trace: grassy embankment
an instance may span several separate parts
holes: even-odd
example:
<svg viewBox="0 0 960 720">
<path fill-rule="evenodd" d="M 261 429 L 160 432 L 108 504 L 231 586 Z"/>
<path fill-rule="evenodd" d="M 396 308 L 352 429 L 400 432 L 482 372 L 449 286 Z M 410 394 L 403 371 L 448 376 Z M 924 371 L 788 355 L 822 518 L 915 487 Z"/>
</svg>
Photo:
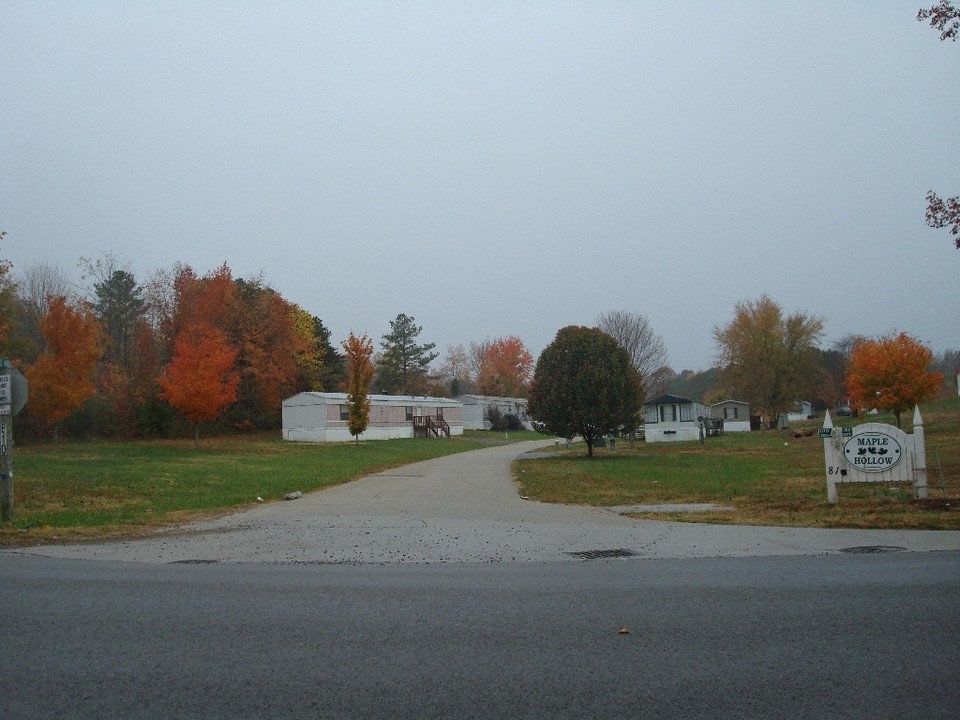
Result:
<svg viewBox="0 0 960 720">
<path fill-rule="evenodd" d="M 839 486 L 839 504 L 827 503 L 823 445 L 817 434 L 823 419 L 794 423 L 790 430 L 731 433 L 699 443 L 634 444 L 619 441 L 614 449 L 597 449 L 593 460 L 586 458 L 583 445 L 549 458 L 516 462 L 514 469 L 523 494 L 536 500 L 604 506 L 671 503 L 711 503 L 735 508 L 701 513 L 646 513 L 637 516 L 698 522 L 823 527 L 949 529 L 960 530 L 960 399 L 953 397 L 921 408 L 926 438 L 929 496 L 926 502 L 914 500 L 912 486 L 869 484 L 846 484 Z M 853 425 L 866 421 L 896 424 L 892 416 L 867 416 L 867 418 L 834 418 L 834 426 Z M 912 432 L 913 411 L 902 414 L 903 430 Z M 946 481 L 941 489 L 937 457 Z"/>
<path fill-rule="evenodd" d="M 0 544 L 26 544 L 39 541 L 144 535 L 162 526 L 252 505 L 259 496 L 265 501 L 276 500 L 295 490 L 309 491 L 341 483 L 389 468 L 500 443 L 543 438 L 535 433 L 510 433 L 508 440 L 503 434 L 468 432 L 465 436 L 446 439 L 414 439 L 314 445 L 284 442 L 277 437 L 278 433 L 205 439 L 195 449 L 192 439 L 161 441 L 69 442 L 17 445 L 14 456 L 14 517 L 11 523 L 0 523 Z"/>
</svg>

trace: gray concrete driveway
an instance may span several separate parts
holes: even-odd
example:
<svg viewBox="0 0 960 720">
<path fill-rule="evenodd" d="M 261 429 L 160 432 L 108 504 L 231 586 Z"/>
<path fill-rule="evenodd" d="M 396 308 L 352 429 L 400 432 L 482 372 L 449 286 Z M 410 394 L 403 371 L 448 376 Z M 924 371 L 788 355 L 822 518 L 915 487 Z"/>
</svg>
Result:
<svg viewBox="0 0 960 720">
<path fill-rule="evenodd" d="M 595 508 L 538 503 L 521 499 L 511 477 L 510 464 L 521 454 L 544 446 L 543 440 L 473 451 L 410 465 L 309 494 L 298 500 L 265 504 L 215 520 L 176 528 L 146 540 L 9 549 L 2 552 L 58 557 L 156 563 L 250 562 L 265 563 L 480 563 L 581 560 L 579 553 L 601 550 L 627 550 L 638 558 L 673 558 L 831 554 L 853 548 L 885 546 L 909 551 L 960 550 L 960 532 L 828 530 L 729 526 L 632 520 L 621 515 L 623 508 Z"/>
</svg>

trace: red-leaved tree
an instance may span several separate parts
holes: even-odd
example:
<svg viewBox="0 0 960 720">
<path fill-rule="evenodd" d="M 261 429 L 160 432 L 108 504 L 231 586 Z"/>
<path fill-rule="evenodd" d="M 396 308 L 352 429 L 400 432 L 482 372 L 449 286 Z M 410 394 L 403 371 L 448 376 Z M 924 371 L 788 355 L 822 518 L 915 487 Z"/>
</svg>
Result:
<svg viewBox="0 0 960 720">
<path fill-rule="evenodd" d="M 299 370 L 296 358 L 307 348 L 304 339 L 297 332 L 291 317 L 291 304 L 259 280 L 247 281 L 237 279 L 234 283 L 233 297 L 227 312 L 226 332 L 231 344 L 237 350 L 236 367 L 239 375 L 238 404 L 230 412 L 246 425 L 251 419 L 272 415 L 280 406 L 283 398 L 295 391 Z"/>
<path fill-rule="evenodd" d="M 519 337 L 507 336 L 484 344 L 483 354 L 480 358 L 477 385 L 479 394 L 500 397 L 526 397 L 534 369 L 533 358 Z"/>
<path fill-rule="evenodd" d="M 181 331 L 174 343 L 173 357 L 160 380 L 161 395 L 177 412 L 194 425 L 195 446 L 199 444 L 199 423 L 215 420 L 223 410 L 236 400 L 239 379 L 234 367 L 237 354 L 222 331 L 205 324 L 189 326 Z"/>
<path fill-rule="evenodd" d="M 943 379 L 942 373 L 930 370 L 933 360 L 932 352 L 924 345 L 903 332 L 896 336 L 890 335 L 875 341 L 869 339 L 854 346 L 846 376 L 846 386 L 852 402 L 858 407 L 893 412 L 896 418 L 897 426 L 901 426 L 901 412 L 934 397 L 941 386 Z"/>
<path fill-rule="evenodd" d="M 921 22 L 929 21 L 930 26 L 941 32 L 940 41 L 950 40 L 956 41 L 960 27 L 960 9 L 947 0 L 941 0 L 940 2 L 928 9 L 922 9 L 918 11 L 917 20 Z"/>
<path fill-rule="evenodd" d="M 932 190 L 927 193 L 926 225 L 935 228 L 949 228 L 955 240 L 956 249 L 960 249 L 960 195 L 943 199 Z M 955 42 L 960 32 L 960 9 L 952 2 L 942 0 L 928 9 L 921 9 L 917 15 L 917 20 L 921 22 L 928 21 L 931 27 L 939 31 L 941 41 L 951 40 Z"/>
<path fill-rule="evenodd" d="M 97 393 L 93 378 L 97 362 L 102 355 L 99 324 L 87 306 L 70 307 L 63 296 L 49 299 L 48 310 L 42 318 L 40 324 L 46 347 L 36 361 L 24 371 L 30 386 L 30 412 L 43 420 L 53 431 L 54 442 L 58 440 L 58 429 L 61 422 L 77 411 Z"/>
<path fill-rule="evenodd" d="M 956 248 L 960 250 L 960 195 L 944 199 L 931 190 L 927 194 L 926 224 L 930 227 L 939 229 L 944 228 L 949 228 L 950 233 L 954 236 Z"/>
</svg>

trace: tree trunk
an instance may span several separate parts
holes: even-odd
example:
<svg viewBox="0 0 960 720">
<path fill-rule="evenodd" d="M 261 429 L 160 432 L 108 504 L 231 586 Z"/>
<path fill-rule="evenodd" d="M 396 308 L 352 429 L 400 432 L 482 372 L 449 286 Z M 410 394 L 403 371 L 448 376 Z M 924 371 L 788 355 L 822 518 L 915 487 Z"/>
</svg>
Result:
<svg viewBox="0 0 960 720">
<path fill-rule="evenodd" d="M 585 439 L 587 446 L 587 457 L 592 459 L 593 455 L 593 445 L 594 441 L 591 437 L 590 439 Z"/>
<path fill-rule="evenodd" d="M 199 423 L 195 423 L 195 434 L 194 441 L 195 448 L 199 448 Z"/>
</svg>

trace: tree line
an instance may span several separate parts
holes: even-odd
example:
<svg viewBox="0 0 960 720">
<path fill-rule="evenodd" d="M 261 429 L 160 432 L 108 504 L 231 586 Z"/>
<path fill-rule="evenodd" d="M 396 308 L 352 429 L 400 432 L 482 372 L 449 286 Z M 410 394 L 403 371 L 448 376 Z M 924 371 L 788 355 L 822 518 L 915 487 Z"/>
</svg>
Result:
<svg viewBox="0 0 960 720">
<path fill-rule="evenodd" d="M 635 359 L 622 342 L 603 329 L 572 326 L 561 329 L 542 353 L 536 365 L 529 398 L 528 413 L 550 433 L 564 438 L 581 437 L 587 446 L 587 457 L 593 457 L 594 443 L 603 436 L 632 434 L 640 426 L 644 399 L 651 393 Z M 719 400 L 736 399 L 748 401 L 753 413 L 766 416 L 774 428 L 779 415 L 811 392 L 829 382 L 829 370 L 820 363 L 822 352 L 817 348 L 823 333 L 823 320 L 805 313 L 786 313 L 765 294 L 757 300 L 737 303 L 732 322 L 713 331 L 720 362 L 711 391 Z M 854 341 L 843 371 L 845 390 L 851 404 L 858 409 L 892 411 L 899 427 L 902 411 L 934 397 L 943 386 L 943 374 L 932 368 L 933 358 L 930 349 L 905 333 L 898 333 L 875 339 L 860 338 Z"/>
<path fill-rule="evenodd" d="M 318 318 L 286 299 L 260 279 L 235 278 L 227 264 L 202 275 L 182 263 L 155 272 L 143 284 L 114 257 L 97 260 L 80 259 L 88 287 L 79 291 L 59 272 L 45 265 L 34 266 L 14 282 L 7 263 L 0 278 L 2 311 L 8 322 L 0 331 L 0 351 L 22 370 L 29 381 L 29 400 L 17 433 L 57 435 L 62 428 L 74 435 L 111 436 L 167 435 L 186 422 L 197 432 L 200 424 L 218 419 L 222 426 L 242 430 L 276 426 L 282 398 L 299 389 L 337 389 L 345 372 L 343 357 L 330 343 L 330 332 Z"/>
<path fill-rule="evenodd" d="M 114 255 L 95 260 L 80 258 L 84 288 L 78 289 L 60 270 L 38 263 L 15 279 L 9 261 L 0 261 L 0 357 L 9 358 L 27 377 L 30 389 L 28 406 L 18 421 L 18 437 L 58 436 L 137 437 L 164 436 L 190 429 L 197 438 L 202 424 L 216 422 L 220 430 L 245 431 L 280 427 L 281 399 L 301 391 L 349 391 L 358 378 L 349 374 L 349 362 L 358 355 L 358 342 L 369 356 L 368 391 L 390 394 L 441 395 L 469 393 L 525 396 L 534 360 L 519 338 L 511 336 L 448 348 L 447 357 L 438 371 L 430 367 L 438 357 L 434 343 L 420 343 L 421 326 L 403 312 L 393 319 L 376 352 L 366 335 L 335 343 L 322 320 L 284 297 L 261 278 L 236 278 L 227 264 L 203 274 L 181 263 L 155 271 L 143 283 Z"/>
<path fill-rule="evenodd" d="M 431 365 L 441 357 L 434 342 L 421 342 L 422 327 L 404 312 L 397 315 L 375 349 L 372 338 L 360 333 L 335 344 L 322 320 L 281 295 L 260 278 L 235 278 L 227 264 L 201 275 L 182 263 L 153 272 L 143 284 L 112 255 L 95 261 L 81 259 L 86 290 L 78 291 L 62 274 L 46 265 L 35 266 L 15 280 L 9 262 L 0 262 L 0 357 L 10 358 L 30 382 L 30 400 L 17 426 L 20 437 L 58 435 L 61 429 L 72 436 L 131 437 L 167 436 L 191 431 L 197 439 L 201 425 L 215 422 L 220 430 L 241 431 L 279 428 L 282 399 L 301 391 L 344 391 L 353 399 L 364 393 L 448 396 L 475 394 L 503 397 L 531 397 L 531 407 L 544 406 L 534 390 L 551 354 L 545 351 L 537 363 L 520 338 L 509 336 L 447 347 L 437 370 Z M 813 399 L 822 409 L 845 403 L 900 412 L 910 402 L 927 400 L 943 383 L 933 366 L 938 364 L 951 376 L 960 359 L 950 350 L 937 361 L 926 347 L 905 334 L 876 339 L 852 335 L 822 350 L 823 320 L 800 313 L 788 314 L 766 295 L 736 304 L 732 322 L 714 330 L 718 366 L 704 373 L 671 371 L 663 342 L 643 314 L 625 311 L 605 312 L 593 327 L 623 351 L 625 357 L 571 352 L 594 371 L 627 383 L 616 392 L 636 396 L 637 412 L 644 401 L 666 391 L 709 403 L 731 398 L 748 401 L 755 412 L 773 420 L 799 399 Z M 599 378 L 582 376 L 580 396 L 604 396 Z M 579 333 L 564 332 L 565 343 L 581 340 Z M 621 420 L 630 413 L 621 407 L 614 414 Z M 624 358 L 631 378 L 622 379 Z M 603 345 L 591 335 L 594 350 Z M 600 432 L 585 426 L 580 434 Z"/>
</svg>

